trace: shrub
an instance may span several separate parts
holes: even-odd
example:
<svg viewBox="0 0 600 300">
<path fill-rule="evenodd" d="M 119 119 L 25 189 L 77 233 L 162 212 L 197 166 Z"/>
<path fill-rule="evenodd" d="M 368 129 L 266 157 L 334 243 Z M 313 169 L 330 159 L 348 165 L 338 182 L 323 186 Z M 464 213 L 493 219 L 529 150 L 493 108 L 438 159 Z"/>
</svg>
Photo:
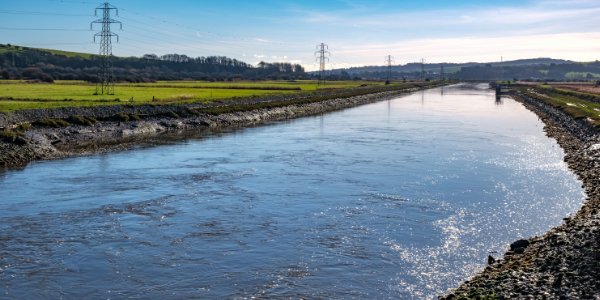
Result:
<svg viewBox="0 0 600 300">
<path fill-rule="evenodd" d="M 26 136 L 22 133 L 16 133 L 8 131 L 0 131 L 0 138 L 4 139 L 5 138 L 10 138 L 18 136 L 24 137 Z"/>
<path fill-rule="evenodd" d="M 19 124 L 16 128 L 17 131 L 23 132 L 27 131 L 31 129 L 31 125 L 29 124 Z"/>
<path fill-rule="evenodd" d="M 28 143 L 25 139 L 25 135 L 22 133 L 17 132 L 17 133 L 6 131 L 0 131 L 0 140 L 2 140 L 6 142 L 20 144 L 22 145 Z"/>
<path fill-rule="evenodd" d="M 59 119 L 55 121 L 57 125 L 58 124 L 61 127 L 67 127 L 71 125 L 71 123 L 70 125 L 67 121 Z"/>
<path fill-rule="evenodd" d="M 129 115 L 130 120 L 135 121 L 140 121 L 141 119 L 138 115 L 132 114 L 133 115 Z"/>
<path fill-rule="evenodd" d="M 166 113 L 165 116 L 176 119 L 179 119 L 180 117 L 179 115 L 172 111 L 170 111 Z"/>
<path fill-rule="evenodd" d="M 91 122 L 91 121 L 84 117 L 76 116 L 73 115 L 68 117 L 67 121 L 71 123 L 76 124 L 87 126 L 92 126 L 96 123 Z"/>
<path fill-rule="evenodd" d="M 96 119 L 93 117 L 85 117 L 85 119 L 86 119 L 91 122 L 91 123 L 95 125 L 96 124 L 98 123 L 97 119 Z"/>
<path fill-rule="evenodd" d="M 45 127 L 52 127 L 54 128 L 67 127 L 71 125 L 67 122 L 63 120 L 41 119 L 38 120 L 32 123 L 34 126 Z"/>
<path fill-rule="evenodd" d="M 115 121 L 126 122 L 130 119 L 128 115 L 121 113 L 120 114 L 116 114 L 111 117 L 112 120 Z"/>
<path fill-rule="evenodd" d="M 189 116 L 196 116 L 201 115 L 199 114 L 201 113 L 196 110 L 191 108 L 187 108 L 186 111 L 186 115 Z"/>
</svg>

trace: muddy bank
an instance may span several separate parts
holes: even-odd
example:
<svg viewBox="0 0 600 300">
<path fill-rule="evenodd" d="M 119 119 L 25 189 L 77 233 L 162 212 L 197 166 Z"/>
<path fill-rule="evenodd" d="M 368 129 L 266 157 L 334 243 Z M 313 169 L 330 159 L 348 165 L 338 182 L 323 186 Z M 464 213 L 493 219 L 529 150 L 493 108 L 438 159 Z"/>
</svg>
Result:
<svg viewBox="0 0 600 300">
<path fill-rule="evenodd" d="M 23 165 L 36 160 L 57 158 L 88 153 L 98 151 L 102 148 L 85 146 L 93 143 L 105 141 L 114 147 L 118 147 L 119 143 L 131 142 L 132 138 L 156 135 L 168 132 L 187 130 L 256 124 L 262 122 L 307 116 L 352 107 L 358 105 L 382 100 L 392 96 L 413 92 L 425 88 L 413 88 L 404 90 L 380 92 L 346 98 L 340 98 L 306 104 L 291 105 L 282 107 L 259 109 L 250 111 L 215 115 L 202 114 L 191 116 L 187 113 L 191 107 L 177 106 L 148 106 L 132 107 L 120 106 L 122 110 L 115 106 L 107 107 L 83 108 L 67 108 L 47 111 L 41 110 L 16 113 L 11 116 L 8 125 L 13 126 L 20 121 L 31 121 L 52 116 L 59 118 L 65 118 L 72 115 L 97 117 L 99 114 L 106 115 L 123 113 L 145 115 L 142 120 L 134 121 L 102 121 L 92 126 L 76 125 L 60 128 L 34 127 L 25 133 L 24 139 L 0 139 L 0 167 L 16 166 Z"/>
<path fill-rule="evenodd" d="M 541 236 L 517 241 L 507 246 L 507 252 L 498 260 L 488 256 L 489 266 L 476 276 L 466 281 L 450 294 L 437 297 L 441 299 L 598 299 L 600 295 L 600 217 L 598 213 L 600 209 L 600 136 L 595 128 L 584 120 L 577 120 L 557 109 L 526 96 L 511 92 L 510 96 L 538 115 L 545 124 L 544 129 L 548 137 L 555 138 L 565 152 L 564 160 L 582 182 L 588 196 L 587 200 L 575 216 L 564 219 L 564 223 Z"/>
</svg>

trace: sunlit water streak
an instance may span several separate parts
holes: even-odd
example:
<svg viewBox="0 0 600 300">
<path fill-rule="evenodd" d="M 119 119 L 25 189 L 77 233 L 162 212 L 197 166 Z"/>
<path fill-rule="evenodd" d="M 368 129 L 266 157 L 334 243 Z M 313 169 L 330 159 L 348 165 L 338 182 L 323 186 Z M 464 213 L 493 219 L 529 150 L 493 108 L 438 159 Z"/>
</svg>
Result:
<svg viewBox="0 0 600 300">
<path fill-rule="evenodd" d="M 0 173 L 0 284 L 1 298 L 30 299 L 134 298 L 145 299 L 224 298 L 399 298 L 431 299 L 486 266 L 488 251 L 503 252 L 514 239 L 543 233 L 579 208 L 585 196 L 575 176 L 569 172 L 555 141 L 546 137 L 537 117 L 510 98 L 498 102 L 485 85 L 461 85 L 436 89 L 333 113 L 217 133 L 198 133 L 155 146 L 115 153 L 32 163 L 24 168 Z"/>
</svg>

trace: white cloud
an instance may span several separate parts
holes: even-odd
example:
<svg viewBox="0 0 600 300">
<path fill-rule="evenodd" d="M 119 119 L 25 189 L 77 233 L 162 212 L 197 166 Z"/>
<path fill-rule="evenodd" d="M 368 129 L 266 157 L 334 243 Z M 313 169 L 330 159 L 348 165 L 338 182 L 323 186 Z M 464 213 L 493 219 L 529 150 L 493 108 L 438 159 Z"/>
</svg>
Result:
<svg viewBox="0 0 600 300">
<path fill-rule="evenodd" d="M 259 58 L 264 58 L 267 56 L 263 55 L 260 55 L 254 54 L 254 57 Z"/>
<path fill-rule="evenodd" d="M 256 38 L 254 39 L 257 41 L 262 42 L 269 43 L 269 41 L 264 39 Z"/>
<path fill-rule="evenodd" d="M 373 57 L 381 53 L 392 53 L 398 62 L 404 63 L 417 61 L 421 58 L 426 58 L 428 62 L 481 62 L 498 61 L 501 55 L 510 60 L 528 58 L 547 57 L 560 58 L 581 61 L 588 61 L 595 60 L 596 55 L 600 53 L 600 32 L 580 33 L 535 35 L 507 37 L 495 37 L 482 38 L 472 37 L 441 39 L 418 39 L 392 44 L 383 44 L 358 47 L 350 51 L 341 51 L 337 53 L 345 57 L 361 58 Z M 332 55 L 332 61 L 337 58 L 335 51 Z M 372 60 L 363 60 L 365 65 Z M 380 65 L 381 61 L 374 64 Z"/>
</svg>

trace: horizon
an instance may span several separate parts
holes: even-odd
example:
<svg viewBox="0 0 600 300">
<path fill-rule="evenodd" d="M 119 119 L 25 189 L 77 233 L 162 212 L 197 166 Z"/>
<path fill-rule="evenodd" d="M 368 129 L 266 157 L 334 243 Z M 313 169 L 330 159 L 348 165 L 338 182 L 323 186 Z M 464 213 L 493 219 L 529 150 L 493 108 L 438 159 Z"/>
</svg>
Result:
<svg viewBox="0 0 600 300">
<path fill-rule="evenodd" d="M 383 65 L 384 56 L 393 55 L 397 66 L 417 62 L 424 57 L 428 63 L 491 63 L 524 59 L 547 58 L 584 62 L 594 62 L 600 49 L 600 31 L 593 31 L 598 22 L 591 16 L 600 11 L 600 4 L 592 1 L 580 0 L 562 2 L 548 1 L 492 1 L 484 3 L 473 1 L 462 1 L 454 3 L 438 0 L 424 5 L 403 1 L 396 2 L 330 1 L 321 5 L 318 11 L 312 9 L 311 1 L 301 3 L 264 1 L 250 4 L 238 1 L 201 4 L 188 0 L 179 0 L 177 4 L 158 9 L 155 1 L 124 0 L 108 2 L 119 8 L 119 16 L 111 15 L 123 24 L 123 31 L 112 29 L 120 36 L 119 43 L 113 42 L 113 55 L 124 57 L 173 53 L 185 54 L 191 57 L 219 55 L 226 56 L 256 65 L 259 61 L 299 63 L 309 71 L 318 69 L 313 54 L 318 41 L 327 41 L 331 55 L 327 69 Z M 98 18 L 92 14 L 99 3 L 57 0 L 25 0 L 0 10 L 5 21 L 1 29 L 6 39 L 0 43 L 94 54 L 98 52 L 99 45 L 92 43 L 93 33 L 98 32 L 98 26 L 89 32 L 90 23 Z M 230 9 L 231 5 L 237 5 L 235 10 Z M 54 31 L 45 29 L 69 29 Z"/>
</svg>

